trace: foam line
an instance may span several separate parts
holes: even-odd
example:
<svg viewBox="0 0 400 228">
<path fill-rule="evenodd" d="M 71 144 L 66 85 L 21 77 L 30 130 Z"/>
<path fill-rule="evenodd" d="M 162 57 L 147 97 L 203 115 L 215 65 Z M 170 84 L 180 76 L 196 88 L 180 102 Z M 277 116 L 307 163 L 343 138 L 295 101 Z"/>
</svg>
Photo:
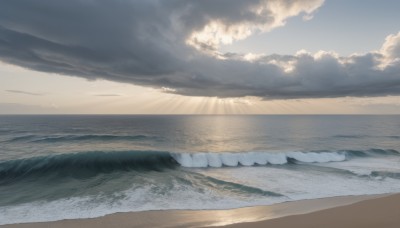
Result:
<svg viewBox="0 0 400 228">
<path fill-rule="evenodd" d="M 268 165 L 266 164 L 278 165 L 287 164 L 289 159 L 293 159 L 299 162 L 310 163 L 317 163 L 338 162 L 346 160 L 346 152 L 322 152 L 318 153 L 314 152 L 295 152 L 279 153 L 257 152 L 247 152 L 245 153 L 174 153 L 170 155 L 182 166 L 185 167 L 201 168 L 212 167 L 216 168 L 224 166 L 233 167 L 240 166 Z"/>
</svg>

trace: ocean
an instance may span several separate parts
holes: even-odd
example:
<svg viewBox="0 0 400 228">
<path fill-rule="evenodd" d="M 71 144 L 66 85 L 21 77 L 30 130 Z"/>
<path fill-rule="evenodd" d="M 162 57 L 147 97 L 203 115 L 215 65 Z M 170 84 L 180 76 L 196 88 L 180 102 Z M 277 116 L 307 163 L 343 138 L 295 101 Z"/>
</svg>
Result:
<svg viewBox="0 0 400 228">
<path fill-rule="evenodd" d="M 194 209 L 198 210 L 235 208 L 259 205 L 268 205 L 289 201 L 349 195 L 364 195 L 400 192 L 400 116 L 343 116 L 339 115 L 313 116 L 277 116 L 149 115 L 22 115 L 18 116 L 0 116 L 0 224 L 48 221 L 78 218 L 90 218 L 118 212 L 178 209 Z"/>
</svg>

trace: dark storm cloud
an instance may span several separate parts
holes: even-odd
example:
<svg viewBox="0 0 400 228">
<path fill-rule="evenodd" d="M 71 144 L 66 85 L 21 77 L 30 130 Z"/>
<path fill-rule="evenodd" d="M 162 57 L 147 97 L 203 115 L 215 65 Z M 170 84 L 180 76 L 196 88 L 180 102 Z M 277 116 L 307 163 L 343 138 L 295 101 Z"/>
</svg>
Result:
<svg viewBox="0 0 400 228">
<path fill-rule="evenodd" d="M 309 54 L 260 56 L 248 61 L 244 55 L 233 53 L 222 54 L 217 52 L 219 43 L 227 42 L 227 37 L 233 40 L 242 39 L 257 31 L 267 31 L 284 24 L 286 18 L 304 13 L 310 14 L 322 4 L 322 0 L 287 0 L 283 1 L 245 0 L 106 0 L 87 1 L 79 0 L 57 1 L 53 0 L 1 0 L 0 5 L 0 60 L 9 63 L 39 71 L 50 72 L 93 79 L 104 79 L 160 88 L 172 88 L 164 91 L 191 96 L 214 96 L 227 97 L 256 96 L 270 98 L 326 97 L 395 95 L 400 94 L 399 56 L 400 38 L 399 34 L 388 37 L 381 51 L 368 53 L 364 55 L 341 58 L 329 53 L 314 55 Z M 217 30 L 211 25 L 217 25 Z"/>
<path fill-rule="evenodd" d="M 43 95 L 44 94 L 38 93 L 34 93 L 25 91 L 17 90 L 5 90 L 6 92 L 13 93 L 22 94 L 26 95 L 39 96 Z"/>
</svg>

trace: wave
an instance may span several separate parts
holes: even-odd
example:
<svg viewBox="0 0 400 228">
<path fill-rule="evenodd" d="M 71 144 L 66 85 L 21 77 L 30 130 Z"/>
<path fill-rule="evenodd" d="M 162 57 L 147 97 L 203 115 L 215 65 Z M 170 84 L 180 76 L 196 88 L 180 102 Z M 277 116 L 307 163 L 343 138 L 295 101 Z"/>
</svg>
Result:
<svg viewBox="0 0 400 228">
<path fill-rule="evenodd" d="M 381 149 L 377 149 L 373 148 L 375 149 L 366 150 L 365 153 L 364 151 L 365 155 L 369 156 L 373 156 L 388 155 L 400 155 L 400 152 L 396 150 L 390 149 L 385 149 L 387 150 Z M 356 151 L 352 151 L 353 154 Z"/>
<path fill-rule="evenodd" d="M 118 152 L 89 152 L 54 155 L 45 156 L 14 160 L 0 162 L 0 183 L 20 178 L 35 177 L 42 177 L 50 175 L 61 176 L 86 177 L 94 176 L 101 173 L 108 173 L 118 171 L 129 171 L 133 170 L 142 171 L 160 171 L 178 166 L 178 163 L 166 152 L 134 151 L 122 151 Z"/>
<path fill-rule="evenodd" d="M 394 179 L 400 179 L 400 173 L 396 172 L 382 171 L 372 171 L 369 176 L 380 178 L 386 178 L 386 177 Z"/>
<path fill-rule="evenodd" d="M 400 136 L 392 135 L 394 136 L 386 136 L 386 138 L 396 139 L 400 139 Z"/>
<path fill-rule="evenodd" d="M 7 141 L 10 142 L 14 142 L 25 141 L 37 143 L 45 143 L 57 142 L 80 141 L 106 141 L 129 140 L 148 140 L 150 139 L 157 140 L 158 138 L 154 136 L 140 135 L 105 135 L 89 134 L 87 135 L 71 135 L 49 136 L 27 135 L 21 136 L 17 136 Z"/>
<path fill-rule="evenodd" d="M 13 130 L 5 128 L 1 129 L 0 130 L 0 134 L 3 134 L 8 133 L 13 131 Z"/>
<path fill-rule="evenodd" d="M 365 138 L 370 137 L 372 136 L 366 135 L 334 135 L 333 138 L 345 138 L 354 139 Z"/>
<path fill-rule="evenodd" d="M 216 168 L 226 166 L 230 167 L 243 166 L 265 165 L 269 164 L 274 165 L 283 165 L 283 164 L 300 162 L 307 163 L 318 163 L 339 162 L 356 157 L 361 157 L 381 155 L 395 155 L 399 154 L 397 151 L 393 150 L 372 149 L 365 151 L 357 151 L 353 150 L 334 152 L 288 152 L 284 153 L 256 152 L 234 153 L 176 153 L 171 155 L 180 165 L 184 167 L 201 168 L 212 167 Z"/>
<path fill-rule="evenodd" d="M 154 138 L 149 136 L 143 135 L 124 136 L 112 135 L 66 135 L 68 136 L 49 137 L 41 139 L 34 140 L 33 142 L 53 142 L 74 141 L 84 141 L 88 140 L 103 141 L 124 140 L 139 140 L 150 139 Z"/>
<path fill-rule="evenodd" d="M 34 136 L 36 135 L 24 135 L 22 136 L 18 136 L 13 138 L 9 140 L 6 141 L 8 142 L 16 142 L 29 140 L 36 137 Z"/>
<path fill-rule="evenodd" d="M 400 181 L 400 172 L 382 171 L 361 170 L 348 170 L 344 168 L 331 168 L 338 170 L 342 172 L 347 172 L 348 174 L 355 175 L 359 177 L 365 177 L 379 179 L 390 178 L 395 179 L 399 179 Z"/>
<path fill-rule="evenodd" d="M 59 177 L 68 176 L 79 178 L 85 178 L 97 175 L 101 173 L 107 173 L 121 171 L 163 171 L 167 169 L 173 169 L 180 166 L 188 168 L 209 168 L 267 165 L 280 165 L 298 163 L 320 163 L 339 162 L 358 157 L 392 155 L 398 155 L 399 151 L 391 150 L 372 149 L 367 151 L 351 151 L 325 152 L 283 152 L 279 153 L 263 152 L 229 153 L 175 153 L 155 151 L 127 151 L 105 152 L 98 151 L 53 155 L 14 160 L 4 161 L 0 162 L 0 183 L 6 182 L 20 178 L 32 177 L 41 177 L 51 175 Z"/>
<path fill-rule="evenodd" d="M 219 179 L 209 176 L 198 173 L 188 172 L 189 176 L 185 178 L 184 182 L 189 182 L 191 186 L 204 187 L 208 189 L 213 189 L 213 191 L 218 191 L 231 194 L 233 193 L 239 194 L 243 194 L 243 193 L 251 195 L 267 196 L 278 197 L 285 197 L 284 195 L 276 192 L 269 191 L 259 188 L 243 184 L 228 181 Z"/>
<path fill-rule="evenodd" d="M 335 138 L 350 139 L 356 139 L 373 138 L 383 138 L 396 139 L 400 139 L 400 136 L 396 135 L 377 136 L 375 135 L 363 135 L 359 134 L 361 135 L 335 135 L 331 137 Z"/>
<path fill-rule="evenodd" d="M 194 167 L 198 168 L 215 167 L 215 168 L 225 166 L 233 167 L 242 165 L 243 166 L 265 165 L 269 164 L 278 165 L 286 164 L 292 160 L 309 163 L 318 162 L 323 162 L 344 161 L 346 158 L 346 154 L 338 152 L 323 152 L 319 153 L 311 152 L 306 153 L 302 152 L 274 153 L 262 152 L 249 152 L 245 153 L 214 153 L 172 154 L 175 160 L 183 167 Z"/>
</svg>

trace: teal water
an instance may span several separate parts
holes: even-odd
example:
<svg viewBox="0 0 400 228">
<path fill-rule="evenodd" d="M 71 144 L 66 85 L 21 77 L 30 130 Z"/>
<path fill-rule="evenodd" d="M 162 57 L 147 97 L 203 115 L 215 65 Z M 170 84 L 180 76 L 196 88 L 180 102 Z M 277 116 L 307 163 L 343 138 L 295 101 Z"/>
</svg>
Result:
<svg viewBox="0 0 400 228">
<path fill-rule="evenodd" d="M 345 195 L 357 195 L 400 192 L 400 116 L 0 116 L 0 224 L 95 217 L 116 212 L 176 209 L 219 209 L 258 205 L 267 205 L 287 201 Z"/>
</svg>

